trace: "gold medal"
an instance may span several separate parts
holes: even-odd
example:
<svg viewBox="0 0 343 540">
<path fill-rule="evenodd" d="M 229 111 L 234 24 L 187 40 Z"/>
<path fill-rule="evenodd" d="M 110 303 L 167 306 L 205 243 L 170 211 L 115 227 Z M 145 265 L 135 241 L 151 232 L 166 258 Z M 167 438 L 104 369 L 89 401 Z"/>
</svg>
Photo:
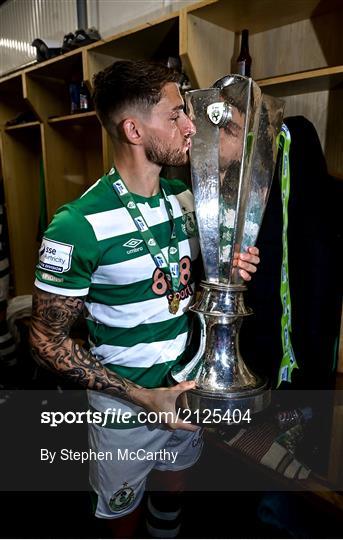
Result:
<svg viewBox="0 0 343 540">
<path fill-rule="evenodd" d="M 169 311 L 171 314 L 175 314 L 178 312 L 180 301 L 179 297 L 178 297 L 174 294 L 172 299 L 170 303 L 169 304 Z"/>
</svg>

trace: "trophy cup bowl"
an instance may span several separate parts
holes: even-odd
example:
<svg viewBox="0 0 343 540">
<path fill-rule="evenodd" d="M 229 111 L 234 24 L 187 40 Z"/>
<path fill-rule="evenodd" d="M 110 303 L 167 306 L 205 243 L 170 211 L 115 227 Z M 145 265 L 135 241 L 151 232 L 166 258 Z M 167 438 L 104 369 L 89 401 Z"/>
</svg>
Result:
<svg viewBox="0 0 343 540">
<path fill-rule="evenodd" d="M 184 407 L 192 412 L 194 423 L 202 423 L 217 413 L 216 423 L 228 423 L 228 416 L 237 411 L 241 417 L 248 411 L 255 414 L 262 411 L 270 404 L 270 390 L 267 379 L 254 374 L 246 365 L 239 351 L 239 333 L 243 318 L 252 314 L 252 310 L 245 307 L 243 293 L 247 289 L 235 263 L 235 255 L 255 245 L 268 199 L 277 157 L 277 137 L 281 129 L 283 114 L 283 101 L 263 94 L 257 84 L 250 78 L 237 75 L 229 75 L 215 82 L 212 88 L 191 91 L 186 93 L 187 112 L 198 130 L 193 138 L 190 156 L 191 173 L 198 230 L 205 275 L 205 280 L 200 283 L 200 293 L 196 302 L 190 309 L 196 313 L 200 327 L 200 346 L 194 358 L 185 366 L 176 366 L 171 373 L 173 381 L 195 380 L 196 387 L 182 395 Z"/>
</svg>

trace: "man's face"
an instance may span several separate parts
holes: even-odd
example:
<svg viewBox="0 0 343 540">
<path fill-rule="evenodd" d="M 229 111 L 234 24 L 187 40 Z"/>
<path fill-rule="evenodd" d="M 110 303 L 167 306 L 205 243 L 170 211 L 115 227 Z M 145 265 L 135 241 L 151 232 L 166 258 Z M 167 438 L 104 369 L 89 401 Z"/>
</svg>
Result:
<svg viewBox="0 0 343 540">
<path fill-rule="evenodd" d="M 145 143 L 145 152 L 148 160 L 160 166 L 181 166 L 188 162 L 188 154 L 191 144 L 191 138 L 195 133 L 195 126 L 183 110 L 184 103 L 176 83 L 168 83 L 163 87 L 161 100 L 153 108 L 144 123 L 146 132 Z"/>
<path fill-rule="evenodd" d="M 225 127 L 220 128 L 220 134 L 219 136 L 220 140 L 219 161 L 220 171 L 224 172 L 232 168 L 237 168 L 242 158 L 244 125 L 245 115 L 240 113 L 236 107 L 232 107 L 232 118 Z"/>
</svg>

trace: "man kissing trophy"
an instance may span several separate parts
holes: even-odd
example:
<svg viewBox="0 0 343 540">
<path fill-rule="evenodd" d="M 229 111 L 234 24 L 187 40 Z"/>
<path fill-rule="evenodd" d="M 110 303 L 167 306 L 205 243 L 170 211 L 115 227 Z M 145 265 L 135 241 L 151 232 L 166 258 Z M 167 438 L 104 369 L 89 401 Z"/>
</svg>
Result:
<svg viewBox="0 0 343 540">
<path fill-rule="evenodd" d="M 250 78 L 237 75 L 229 75 L 215 82 L 212 88 L 191 91 L 186 93 L 187 113 L 195 124 L 197 131 L 193 139 L 190 159 L 192 180 L 198 229 L 206 279 L 200 283 L 201 291 L 197 301 L 190 309 L 196 313 L 200 323 L 200 347 L 194 358 L 183 368 L 172 371 L 173 381 L 196 380 L 196 388 L 186 392 L 187 409 L 191 409 L 195 423 L 202 423 L 216 412 L 223 423 L 228 421 L 227 414 L 235 411 L 256 413 L 265 409 L 270 403 L 270 391 L 267 380 L 253 373 L 244 363 L 239 350 L 239 333 L 243 318 L 251 314 L 252 310 L 244 306 L 243 293 L 246 289 L 235 265 L 235 255 L 255 245 L 269 194 L 278 152 L 278 136 L 281 130 L 284 104 L 281 100 L 263 94 L 257 84 Z"/>
</svg>

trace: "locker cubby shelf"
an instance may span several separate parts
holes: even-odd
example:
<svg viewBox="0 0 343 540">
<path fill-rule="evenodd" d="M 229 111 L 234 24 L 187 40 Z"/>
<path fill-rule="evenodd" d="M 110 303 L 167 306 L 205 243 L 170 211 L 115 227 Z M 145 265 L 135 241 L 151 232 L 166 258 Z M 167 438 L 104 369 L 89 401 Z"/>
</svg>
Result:
<svg viewBox="0 0 343 540">
<path fill-rule="evenodd" d="M 49 118 L 48 121 L 49 124 L 70 123 L 76 123 L 74 122 L 80 123 L 84 122 L 86 123 L 91 118 L 97 118 L 95 111 L 88 111 L 88 112 L 72 114 L 62 116 L 53 118 Z"/>
<path fill-rule="evenodd" d="M 47 172 L 46 178 L 47 192 L 47 203 L 49 218 L 51 218 L 56 209 L 64 203 L 78 197 L 103 174 L 104 167 L 103 156 L 102 128 L 95 114 L 88 115 L 84 113 L 80 118 L 70 118 L 49 123 L 44 127 L 45 157 Z"/>
<path fill-rule="evenodd" d="M 5 132 L 7 132 L 17 130 L 26 129 L 38 126 L 40 125 L 40 122 L 38 121 L 34 121 L 32 122 L 28 122 L 10 126 L 5 127 Z"/>
<path fill-rule="evenodd" d="M 24 128 L 10 129 L 3 132 L 1 136 L 2 160 L 3 173 L 5 180 L 5 197 L 7 209 L 7 215 L 12 264 L 16 294 L 26 294 L 31 293 L 39 244 L 38 232 L 40 209 L 39 195 L 40 191 L 40 171 L 42 159 L 41 126 L 37 123 L 32 123 Z"/>
</svg>

